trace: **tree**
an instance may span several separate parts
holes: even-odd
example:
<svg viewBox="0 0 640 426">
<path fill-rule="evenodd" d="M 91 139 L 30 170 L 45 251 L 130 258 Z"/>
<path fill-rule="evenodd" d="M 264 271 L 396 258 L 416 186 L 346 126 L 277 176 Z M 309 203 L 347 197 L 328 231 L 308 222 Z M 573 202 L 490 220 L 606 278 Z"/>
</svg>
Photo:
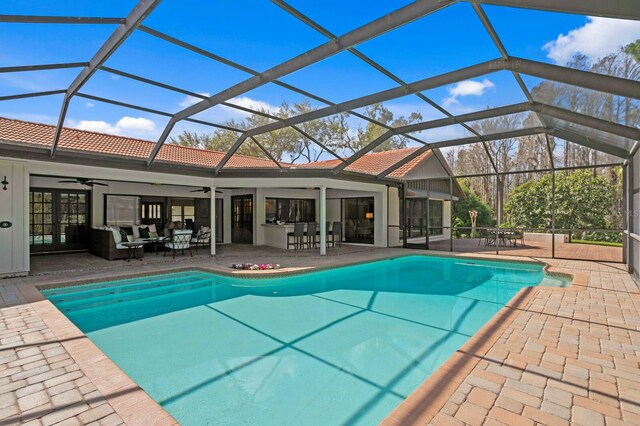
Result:
<svg viewBox="0 0 640 426">
<path fill-rule="evenodd" d="M 466 198 L 453 202 L 453 221 L 458 224 L 459 227 L 471 227 L 471 221 L 469 211 L 474 210 L 478 212 L 476 223 L 477 227 L 488 226 L 493 224 L 495 220 L 494 213 L 491 208 L 476 195 L 472 193 L 466 185 L 460 184 L 461 187 Z"/>
<path fill-rule="evenodd" d="M 636 62 L 640 63 L 640 39 L 639 39 L 625 47 L 625 52 L 628 54 L 633 57 Z"/>
<path fill-rule="evenodd" d="M 617 187 L 602 175 L 595 176 L 588 169 L 571 172 L 556 173 L 555 218 L 555 229 L 604 229 L 611 228 L 614 224 L 611 216 L 614 211 Z M 541 178 L 527 182 L 517 187 L 511 192 L 506 208 L 513 226 L 522 226 L 528 228 L 551 228 L 552 187 L 552 174 L 546 174 Z"/>
<path fill-rule="evenodd" d="M 292 163 L 318 161 L 327 151 L 313 140 L 317 141 L 333 151 L 347 156 L 356 152 L 387 131 L 385 127 L 369 122 L 364 126 L 354 127 L 349 113 L 342 113 L 329 117 L 305 122 L 298 125 L 299 131 L 290 127 L 260 134 L 254 138 L 278 161 L 286 160 Z M 261 110 L 240 121 L 230 120 L 222 124 L 243 131 L 270 124 L 275 119 L 265 116 L 269 115 L 284 119 L 311 112 L 315 109 L 307 98 L 299 103 L 290 104 L 283 102 L 276 111 Z M 237 131 L 219 129 L 212 133 L 202 134 L 186 131 L 170 139 L 170 143 L 198 148 L 225 152 L 231 148 L 240 135 Z M 368 117 L 391 127 L 401 126 L 421 121 L 423 116 L 418 112 L 413 112 L 408 117 L 396 115 L 382 104 L 375 104 L 365 108 L 364 114 Z M 378 146 L 374 151 L 381 151 L 407 147 L 408 137 L 396 135 Z M 241 146 L 237 153 L 259 157 L 266 157 L 265 153 L 249 138 Z"/>
</svg>

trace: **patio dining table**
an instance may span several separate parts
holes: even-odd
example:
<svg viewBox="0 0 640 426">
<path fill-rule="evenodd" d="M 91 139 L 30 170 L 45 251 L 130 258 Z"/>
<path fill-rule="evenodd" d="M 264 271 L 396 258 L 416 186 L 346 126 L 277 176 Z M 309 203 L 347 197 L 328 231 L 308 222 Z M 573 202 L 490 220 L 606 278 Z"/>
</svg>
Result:
<svg viewBox="0 0 640 426">
<path fill-rule="evenodd" d="M 516 231 L 509 229 L 505 229 L 496 228 L 488 230 L 491 237 L 487 245 L 497 245 L 499 240 L 501 244 L 505 246 L 508 244 L 515 247 L 516 245 Z"/>
</svg>

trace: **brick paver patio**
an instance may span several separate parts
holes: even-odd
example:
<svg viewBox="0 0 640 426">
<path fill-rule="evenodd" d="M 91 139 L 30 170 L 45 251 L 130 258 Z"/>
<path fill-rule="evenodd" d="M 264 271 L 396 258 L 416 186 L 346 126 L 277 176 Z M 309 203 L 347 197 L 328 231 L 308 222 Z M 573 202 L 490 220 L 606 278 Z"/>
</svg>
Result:
<svg viewBox="0 0 640 426">
<path fill-rule="evenodd" d="M 570 424 L 595 425 L 640 424 L 640 292 L 637 284 L 624 270 L 624 265 L 562 260 L 546 260 L 559 272 L 579 273 L 577 280 L 569 290 L 539 287 L 524 289 L 482 329 L 387 418 L 387 424 Z M 276 261 L 293 268 L 311 268 L 369 260 L 412 253 L 401 249 L 347 248 L 329 252 L 329 256 L 321 258 L 311 253 L 289 253 L 272 249 L 227 247 L 214 259 L 204 256 L 167 261 L 148 256 L 144 262 L 128 264 L 91 259 L 82 254 L 34 259 L 35 270 L 56 258 L 68 266 L 51 270 L 39 269 L 40 275 L 0 280 L 0 425 L 27 424 L 174 424 L 174 420 L 129 379 L 38 292 L 34 286 L 81 280 L 99 280 L 125 274 L 158 272 L 186 267 L 204 267 L 227 272 L 229 262 L 252 259 L 257 262 Z"/>
</svg>

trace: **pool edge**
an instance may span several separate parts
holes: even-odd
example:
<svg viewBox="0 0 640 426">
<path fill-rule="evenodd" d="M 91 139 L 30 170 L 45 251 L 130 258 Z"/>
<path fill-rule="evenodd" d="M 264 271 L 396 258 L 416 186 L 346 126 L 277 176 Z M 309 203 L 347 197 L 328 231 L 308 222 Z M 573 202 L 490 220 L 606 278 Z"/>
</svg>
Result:
<svg viewBox="0 0 640 426">
<path fill-rule="evenodd" d="M 180 425 L 177 421 L 109 358 L 79 329 L 41 293 L 35 284 L 19 289 L 30 305 L 86 376 L 126 425 Z"/>
<path fill-rule="evenodd" d="M 429 424 L 441 410 L 454 393 L 494 345 L 519 314 L 533 298 L 541 287 L 536 286 L 524 287 L 467 341 L 421 384 L 380 423 L 384 425 L 394 426 L 414 424 Z M 581 272 L 566 272 L 545 262 L 544 273 L 567 277 L 573 278 L 568 287 L 544 287 L 544 289 L 556 292 L 575 291 L 585 291 L 588 287 L 588 274 Z M 490 376 L 486 379 L 491 381 Z"/>
<path fill-rule="evenodd" d="M 82 332 L 39 291 L 43 289 L 101 282 L 105 281 L 104 276 L 79 280 L 65 281 L 44 285 L 30 285 L 20 288 L 21 293 L 89 379 L 126 424 L 134 424 L 179 425 L 177 421 L 111 360 Z M 495 315 L 441 366 L 383 420 L 384 424 L 422 423 L 433 418 L 459 385 L 497 340 L 503 331 L 513 322 L 519 309 L 533 297 L 537 287 L 526 287 L 521 290 Z M 308 268 L 301 271 L 288 271 L 249 278 L 255 279 L 297 275 L 342 267 L 400 258 L 414 255 L 485 260 L 546 265 L 542 268 L 547 273 L 574 277 L 569 286 L 564 288 L 544 287 L 559 291 L 584 290 L 587 286 L 587 274 L 563 272 L 543 261 L 529 259 L 497 258 L 459 254 L 408 253 L 375 259 Z M 238 278 L 247 278 L 219 268 L 207 267 L 181 267 L 125 274 L 116 274 L 112 279 L 124 279 L 165 273 L 197 270 L 222 274 Z M 414 412 L 419 407 L 424 407 L 415 420 L 408 420 L 405 414 Z M 427 407 L 419 401 L 426 394 L 435 393 L 436 397 L 428 401 Z M 526 299 L 513 305 L 523 292 L 528 292 Z M 447 379 L 444 385 L 437 385 L 437 380 Z M 505 321 L 500 321 L 502 317 L 510 312 Z M 489 331 L 489 336 L 482 336 Z M 480 347 L 473 347 L 480 342 Z"/>
</svg>

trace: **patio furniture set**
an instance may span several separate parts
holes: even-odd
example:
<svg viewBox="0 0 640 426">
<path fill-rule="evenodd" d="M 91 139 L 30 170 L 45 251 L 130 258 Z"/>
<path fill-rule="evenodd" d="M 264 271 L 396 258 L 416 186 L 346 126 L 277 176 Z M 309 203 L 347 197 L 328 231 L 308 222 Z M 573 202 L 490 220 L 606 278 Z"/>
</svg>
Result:
<svg viewBox="0 0 640 426">
<path fill-rule="evenodd" d="M 211 230 L 207 227 L 201 227 L 196 234 L 190 229 L 173 229 L 168 232 L 170 236 L 159 236 L 152 225 L 148 227 L 141 226 L 130 228 L 135 230 L 130 235 L 122 229 L 129 229 L 129 227 L 102 227 L 98 229 L 92 229 L 90 236 L 90 253 L 103 257 L 109 260 L 123 259 L 128 262 L 133 258 L 141 261 L 144 256 L 144 246 L 149 247 L 155 254 L 159 254 L 159 248 L 164 252 L 163 257 L 169 250 L 174 257 L 179 250 L 182 255 L 187 249 L 192 257 L 191 247 L 195 246 L 196 250 L 209 244 L 211 239 Z"/>
<path fill-rule="evenodd" d="M 507 246 L 517 247 L 518 241 L 520 241 L 521 247 L 525 247 L 524 234 L 524 230 L 516 228 L 492 228 L 488 229 L 479 229 L 479 238 L 478 245 L 483 243 L 487 246 L 494 246 L 498 244 L 506 247 Z"/>
</svg>

